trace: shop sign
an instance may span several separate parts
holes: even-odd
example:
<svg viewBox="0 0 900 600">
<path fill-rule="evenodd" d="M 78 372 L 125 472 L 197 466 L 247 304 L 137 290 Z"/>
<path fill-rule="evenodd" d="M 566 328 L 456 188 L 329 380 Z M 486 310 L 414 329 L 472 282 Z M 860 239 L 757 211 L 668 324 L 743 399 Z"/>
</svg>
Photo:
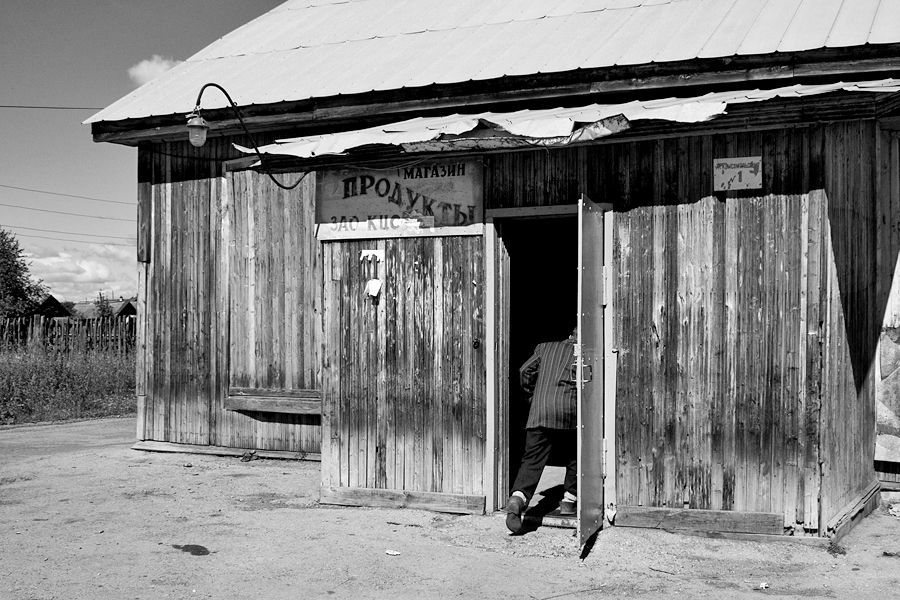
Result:
<svg viewBox="0 0 900 600">
<path fill-rule="evenodd" d="M 421 235 L 452 235 L 469 230 L 482 222 L 482 162 L 478 159 L 440 159 L 413 163 L 390 169 L 369 169 L 349 168 L 319 172 L 317 176 L 317 197 L 316 214 L 319 239 L 398 237 Z"/>
<path fill-rule="evenodd" d="M 714 159 L 714 191 L 723 191 L 747 189 L 762 189 L 762 156 L 749 157 Z"/>
</svg>

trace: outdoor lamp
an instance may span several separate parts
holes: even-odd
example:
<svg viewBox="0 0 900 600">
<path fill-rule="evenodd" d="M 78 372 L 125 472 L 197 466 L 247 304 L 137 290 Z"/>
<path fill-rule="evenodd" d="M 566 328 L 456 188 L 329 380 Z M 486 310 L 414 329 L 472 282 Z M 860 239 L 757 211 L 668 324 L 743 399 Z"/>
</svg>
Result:
<svg viewBox="0 0 900 600">
<path fill-rule="evenodd" d="M 200 104 L 203 93 L 209 87 L 215 87 L 225 95 L 241 126 L 249 139 L 254 151 L 258 157 L 261 168 L 278 187 L 286 190 L 290 190 L 296 187 L 304 180 L 307 173 L 292 185 L 287 186 L 279 182 L 266 167 L 262 156 L 252 135 L 246 125 L 236 104 L 225 89 L 217 83 L 207 83 L 202 86 L 197 97 L 193 111 L 187 115 L 187 126 L 190 143 L 195 147 L 202 147 L 205 143 L 210 126 L 200 115 Z"/>
<path fill-rule="evenodd" d="M 209 126 L 205 120 L 199 115 L 199 105 L 188 117 L 187 126 L 189 134 L 189 142 L 195 147 L 202 147 L 205 143 Z"/>
</svg>

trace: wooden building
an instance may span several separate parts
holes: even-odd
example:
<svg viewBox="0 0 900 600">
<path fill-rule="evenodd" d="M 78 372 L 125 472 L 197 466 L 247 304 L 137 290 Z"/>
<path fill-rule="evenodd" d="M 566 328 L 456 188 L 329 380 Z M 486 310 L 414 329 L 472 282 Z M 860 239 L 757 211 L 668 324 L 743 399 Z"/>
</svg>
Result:
<svg viewBox="0 0 900 600">
<path fill-rule="evenodd" d="M 114 318 L 136 317 L 137 313 L 136 299 L 132 298 L 126 299 L 120 296 L 119 300 L 108 300 L 113 319 Z M 75 303 L 73 308 L 78 318 L 89 319 L 99 318 L 99 307 L 96 301 L 84 301 Z"/>
<path fill-rule="evenodd" d="M 840 536 L 878 500 L 875 467 L 875 359 L 900 242 L 900 81 L 900 30 L 889 26 L 893 4 L 848 0 L 824 10 L 810 0 L 788 3 L 674 2 L 516 3 L 516 16 L 502 3 L 460 3 L 455 11 L 394 8 L 386 34 L 370 35 L 387 1 L 340 3 L 291 1 L 237 31 L 90 119 L 95 140 L 138 146 L 139 276 L 138 438 L 147 444 L 202 445 L 322 459 L 322 502 L 421 507 L 476 514 L 504 506 L 521 451 L 526 409 L 514 373 L 538 342 L 564 335 L 580 322 L 580 521 L 583 540 L 599 527 L 610 504 L 617 525 L 656 526 L 759 535 Z M 202 114 L 213 127 L 203 147 L 189 145 L 183 121 L 190 99 L 212 80 L 229 90 L 266 159 L 261 168 L 229 104 L 207 91 Z M 868 14 L 865 35 L 855 23 Z"/>
<path fill-rule="evenodd" d="M 23 316 L 29 317 L 39 316 L 47 318 L 62 318 L 69 317 L 71 313 L 51 294 L 46 294 L 39 305 L 33 311 Z"/>
</svg>

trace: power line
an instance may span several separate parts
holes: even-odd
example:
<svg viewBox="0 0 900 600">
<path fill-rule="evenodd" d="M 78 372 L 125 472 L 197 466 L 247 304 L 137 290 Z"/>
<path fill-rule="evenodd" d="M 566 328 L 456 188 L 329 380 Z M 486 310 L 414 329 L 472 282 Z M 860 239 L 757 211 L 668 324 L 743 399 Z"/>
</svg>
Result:
<svg viewBox="0 0 900 600">
<path fill-rule="evenodd" d="M 36 189 L 0 184 L 0 187 L 4 188 L 37 193 L 88 200 L 107 203 L 120 204 L 131 206 L 136 206 L 136 203 L 102 199 L 84 196 L 68 194 Z"/>
<path fill-rule="evenodd" d="M 0 203 L 0 206 L 4 206 L 26 210 L 65 215 L 105 220 L 112 220 L 132 223 L 135 219 L 125 219 L 99 216 L 87 215 L 79 213 L 74 213 L 27 207 L 2 203 Z"/>
<path fill-rule="evenodd" d="M 70 242 L 91 244 L 119 246 L 135 248 L 135 244 L 106 243 L 86 240 L 80 240 L 63 238 L 44 236 L 29 234 L 18 234 L 18 237 L 24 237 L 46 239 L 60 241 L 66 241 Z"/>
<path fill-rule="evenodd" d="M 47 233 L 59 233 L 69 235 L 76 235 L 101 238 L 108 239 L 106 238 L 131 240 L 133 237 L 116 236 L 92 234 L 88 234 L 68 231 L 49 230 L 22 226 L 17 226 L 0 224 L 0 226 L 15 229 L 22 229 Z"/>
<path fill-rule="evenodd" d="M 92 107 L 81 107 L 59 106 L 47 106 L 25 105 L 0 105 L 0 108 L 13 109 L 25 109 L 48 110 L 102 110 L 102 108 Z"/>
</svg>

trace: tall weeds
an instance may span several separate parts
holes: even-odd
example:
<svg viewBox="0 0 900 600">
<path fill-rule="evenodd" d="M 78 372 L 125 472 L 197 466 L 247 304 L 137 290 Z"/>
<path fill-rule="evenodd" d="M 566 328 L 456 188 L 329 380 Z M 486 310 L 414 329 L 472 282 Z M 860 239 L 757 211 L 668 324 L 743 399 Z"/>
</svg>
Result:
<svg viewBox="0 0 900 600">
<path fill-rule="evenodd" d="M 0 424 L 5 424 L 99 417 L 134 413 L 136 409 L 135 384 L 135 357 L 133 352 L 121 353 L 86 350 L 79 352 L 62 352 L 49 348 L 34 345 L 26 348 L 10 349 L 0 352 Z"/>
</svg>

